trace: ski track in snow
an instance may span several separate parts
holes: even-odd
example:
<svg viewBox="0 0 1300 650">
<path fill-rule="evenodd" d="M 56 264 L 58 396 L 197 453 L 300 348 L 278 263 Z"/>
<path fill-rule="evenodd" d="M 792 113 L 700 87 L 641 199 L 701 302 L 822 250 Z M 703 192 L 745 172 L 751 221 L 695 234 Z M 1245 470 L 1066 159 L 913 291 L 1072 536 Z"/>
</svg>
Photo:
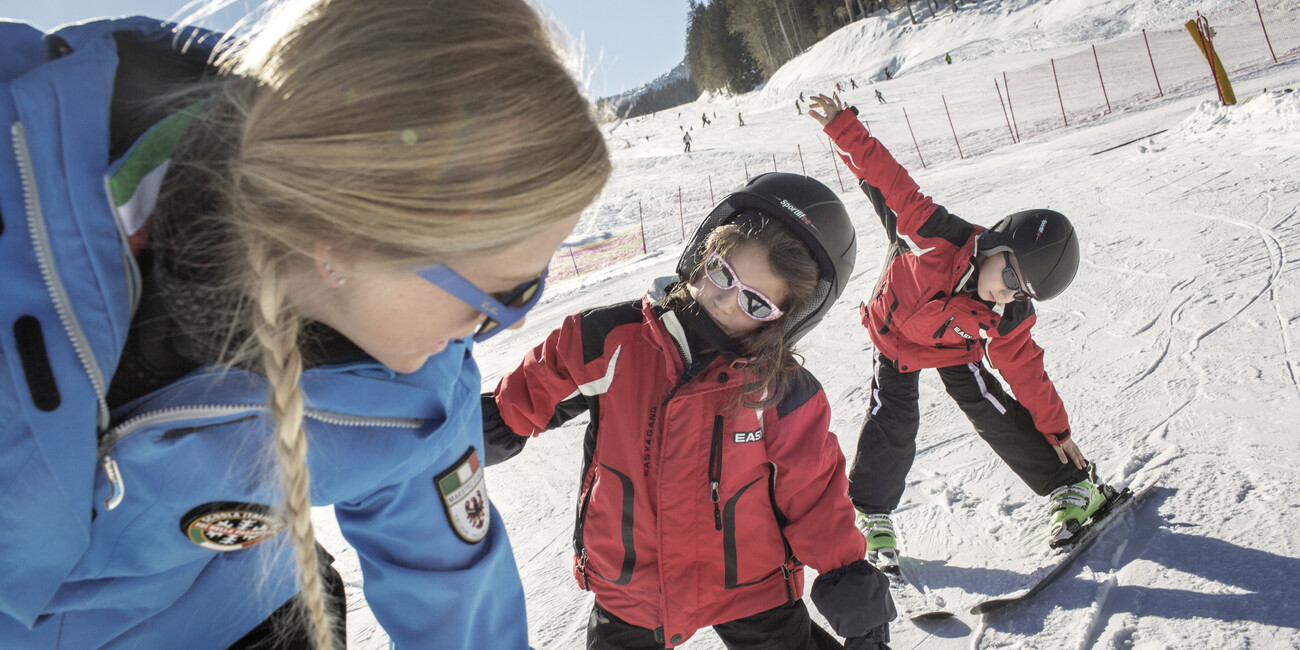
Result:
<svg viewBox="0 0 1300 650">
<path fill-rule="evenodd" d="M 1300 648 L 1300 396 L 1300 358 L 1294 330 L 1300 319 L 1300 93 L 1261 93 L 1300 84 L 1300 60 L 1291 59 L 1232 78 L 1241 104 L 1219 107 L 1212 86 L 1186 90 L 962 160 L 950 159 L 912 172 L 922 190 L 963 218 L 986 225 L 1015 210 L 1041 205 L 1066 212 L 1079 230 L 1084 258 L 1074 285 L 1058 299 L 1039 305 L 1035 338 L 1046 350 L 1046 367 L 1067 405 L 1078 444 L 1111 483 L 1140 486 L 1155 482 L 1152 494 L 1049 587 L 1025 603 L 982 617 L 967 613 L 972 603 L 1020 585 L 1047 559 L 1045 501 L 1027 489 L 975 434 L 932 371 L 921 374 L 918 452 L 896 520 L 910 578 L 959 614 L 946 622 L 894 622 L 891 647 L 938 649 Z M 648 255 L 553 285 L 523 328 L 502 334 L 477 352 L 487 391 L 570 312 L 640 297 L 655 277 L 673 274 L 682 238 L 711 208 L 707 181 L 720 199 L 751 175 L 779 165 L 787 172 L 800 146 L 810 173 L 838 190 L 826 139 L 812 120 L 791 111 L 793 98 L 855 76 L 862 87 L 840 95 L 873 113 L 914 102 L 986 91 L 991 77 L 1084 49 L 1090 41 L 1179 25 L 1200 10 L 1210 13 L 1235 4 L 1230 0 L 990 0 L 912 27 L 903 13 L 860 21 L 815 46 L 778 72 L 762 89 L 739 97 L 714 96 L 619 125 L 611 139 L 616 176 L 571 238 L 574 244 L 637 226 L 639 201 L 647 213 Z M 572 534 L 586 416 L 532 440 L 520 457 L 487 471 L 493 499 L 509 528 L 529 605 L 530 637 L 539 650 L 582 648 L 592 599 L 572 579 Z M 876 218 L 864 196 L 846 180 L 842 196 L 858 228 L 858 262 L 842 300 L 799 347 L 832 403 L 832 426 L 850 463 L 867 403 L 873 351 L 856 309 L 870 295 L 886 247 Z M 348 583 L 350 648 L 386 649 L 387 638 L 366 606 L 356 561 L 325 508 L 313 518 Z M 713 127 L 694 129 L 695 152 L 682 156 L 679 130 L 705 111 L 720 113 Z M 701 630 L 685 647 L 695 650 L 723 648 L 712 630 Z M 888 83 L 869 78 L 887 62 L 900 73 Z M 1269 28 L 1275 44 L 1297 43 L 1300 36 Z M 886 142 L 904 161 L 911 143 Z M 877 107 L 872 88 L 880 86 L 891 104 Z M 952 50 L 953 66 L 934 64 Z M 740 109 L 748 126 L 728 121 Z"/>
</svg>

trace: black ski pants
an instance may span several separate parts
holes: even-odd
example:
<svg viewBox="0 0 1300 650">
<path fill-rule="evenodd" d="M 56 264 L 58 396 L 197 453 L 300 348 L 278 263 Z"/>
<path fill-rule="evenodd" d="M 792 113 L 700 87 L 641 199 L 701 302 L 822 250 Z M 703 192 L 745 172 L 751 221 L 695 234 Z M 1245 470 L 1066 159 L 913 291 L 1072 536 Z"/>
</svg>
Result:
<svg viewBox="0 0 1300 650">
<path fill-rule="evenodd" d="M 726 647 L 732 650 L 831 650 L 843 648 L 836 638 L 813 622 L 802 600 L 798 600 L 734 621 L 712 626 Z M 593 607 L 588 626 L 586 650 L 663 650 L 666 646 L 661 631 L 644 628 L 625 622 L 606 611 L 597 603 Z"/>
<path fill-rule="evenodd" d="M 905 487 L 905 480 L 914 460 L 920 421 L 919 404 L 919 371 L 899 372 L 897 363 L 876 352 L 868 408 L 858 439 L 856 455 L 850 473 L 849 496 L 858 510 L 867 513 L 889 513 L 898 506 Z M 1035 426 L 1028 410 L 1006 392 L 996 377 L 980 362 L 937 369 L 947 391 L 990 447 L 1035 493 L 1045 496 L 1056 488 L 1089 478 L 1087 472 L 1060 462 L 1055 450 Z"/>
</svg>

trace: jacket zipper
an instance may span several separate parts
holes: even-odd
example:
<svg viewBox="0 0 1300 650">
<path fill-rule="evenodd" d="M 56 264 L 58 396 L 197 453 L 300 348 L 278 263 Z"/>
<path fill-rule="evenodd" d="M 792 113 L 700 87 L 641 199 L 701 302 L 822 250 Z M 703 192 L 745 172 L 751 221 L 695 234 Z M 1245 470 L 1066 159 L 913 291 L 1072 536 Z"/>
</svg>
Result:
<svg viewBox="0 0 1300 650">
<path fill-rule="evenodd" d="M 41 207 L 34 169 L 22 122 L 18 121 L 11 126 L 12 139 L 22 184 L 29 229 L 43 280 L 65 331 L 70 340 L 95 393 L 98 406 L 97 429 L 101 432 L 109 427 L 109 417 L 104 378 L 91 349 L 87 338 L 77 319 L 55 264 Z"/>
<path fill-rule="evenodd" d="M 191 419 L 199 419 L 228 416 L 259 411 L 263 409 L 264 405 L 192 405 L 166 408 L 134 416 L 116 426 L 103 437 L 100 447 L 100 458 L 105 457 L 113 446 L 129 435 L 143 428 Z M 342 426 L 396 428 L 414 428 L 419 426 L 424 420 L 412 418 L 357 416 L 306 408 L 303 416 L 323 423 Z"/>
<path fill-rule="evenodd" d="M 130 418 L 112 429 L 101 440 L 99 456 L 112 491 L 104 503 L 106 510 L 113 510 L 121 503 L 125 495 L 125 487 L 117 463 L 109 454 L 114 445 L 132 433 L 146 427 L 191 419 L 227 416 L 259 411 L 263 406 L 235 405 L 194 405 L 181 407 L 172 407 L 146 413 Z M 304 411 L 305 417 L 329 424 L 362 427 L 414 428 L 420 425 L 424 420 L 412 418 L 378 417 L 357 416 L 310 409 Z"/>
<path fill-rule="evenodd" d="M 715 530 L 722 531 L 722 519 L 719 504 L 719 490 L 722 466 L 723 426 L 724 418 L 720 415 L 715 415 L 708 471 L 708 477 L 710 492 L 710 497 L 713 507 L 715 522 Z"/>
</svg>

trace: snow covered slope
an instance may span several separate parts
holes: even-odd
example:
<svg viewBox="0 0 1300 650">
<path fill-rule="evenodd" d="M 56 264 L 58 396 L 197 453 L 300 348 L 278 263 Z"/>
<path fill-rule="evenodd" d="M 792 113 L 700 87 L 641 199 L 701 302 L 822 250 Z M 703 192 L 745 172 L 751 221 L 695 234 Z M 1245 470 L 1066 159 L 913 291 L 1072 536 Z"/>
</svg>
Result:
<svg viewBox="0 0 1300 650">
<path fill-rule="evenodd" d="M 961 217 L 986 225 L 1019 208 L 1052 207 L 1072 217 L 1083 244 L 1083 262 L 1077 280 L 1063 296 L 1040 305 L 1035 337 L 1047 351 L 1047 368 L 1066 402 L 1078 443 L 1111 482 L 1158 485 L 1136 516 L 1094 546 L 1075 568 L 1031 602 L 982 618 L 964 613 L 973 602 L 1011 587 L 1046 555 L 1045 502 L 1031 492 L 980 441 L 930 372 L 922 375 L 920 450 L 896 519 L 917 580 L 959 610 L 960 616 L 941 624 L 894 623 L 892 648 L 1300 648 L 1300 349 L 1300 91 L 1300 62 L 1292 60 L 1234 80 L 1240 105 L 1220 107 L 1211 88 L 1176 96 L 972 158 L 911 171 L 923 190 Z M 579 226 L 574 242 L 637 223 L 636 205 L 713 176 L 719 197 L 743 180 L 741 165 L 796 149 L 827 156 L 816 122 L 791 110 L 794 96 L 854 76 L 864 86 L 845 95 L 871 113 L 869 77 L 887 63 L 902 73 L 886 87 L 891 100 L 987 81 L 999 71 L 1038 64 L 1057 52 L 1074 52 L 1095 40 L 1166 27 L 1233 4 L 1224 0 L 984 0 L 963 15 L 908 25 L 905 14 L 854 22 L 787 65 L 761 90 L 737 98 L 707 97 L 694 104 L 623 125 L 635 147 L 614 150 L 616 173 L 601 203 Z M 491 492 L 508 525 L 528 596 L 531 638 L 538 649 L 581 648 L 592 598 L 573 584 L 570 541 L 585 418 L 534 440 L 520 457 L 487 472 Z M 800 347 L 827 391 L 843 449 L 851 458 L 867 399 L 872 346 L 855 313 L 877 276 L 885 242 L 866 198 L 851 187 L 843 196 L 860 231 L 857 269 L 840 305 Z M 674 241 L 632 262 L 554 285 L 523 328 L 500 336 L 478 350 L 487 390 L 570 312 L 638 297 L 654 277 L 671 274 L 681 245 Z M 386 637 L 365 608 L 356 562 L 324 509 L 316 517 L 327 547 L 339 556 L 350 586 L 350 648 L 386 648 Z M 720 114 L 713 126 L 694 131 L 696 154 L 681 155 L 679 125 L 691 126 L 706 111 Z M 712 633 L 704 630 L 685 647 L 703 650 L 723 647 Z M 838 190 L 828 164 L 817 175 Z M 743 111 L 747 127 L 735 126 L 734 112 Z M 688 205 L 686 222 L 704 214 Z M 935 63 L 952 51 L 954 65 Z"/>
</svg>

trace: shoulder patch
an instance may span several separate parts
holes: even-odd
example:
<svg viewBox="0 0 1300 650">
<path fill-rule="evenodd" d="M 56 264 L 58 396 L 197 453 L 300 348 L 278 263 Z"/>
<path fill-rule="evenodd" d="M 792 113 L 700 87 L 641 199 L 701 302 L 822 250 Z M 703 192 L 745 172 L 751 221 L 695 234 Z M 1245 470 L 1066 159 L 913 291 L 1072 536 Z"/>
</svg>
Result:
<svg viewBox="0 0 1300 650">
<path fill-rule="evenodd" d="M 471 446 L 464 455 L 449 468 L 434 478 L 434 484 L 443 503 L 448 520 L 458 537 L 467 543 L 474 544 L 480 542 L 488 532 L 490 519 L 489 504 L 484 475 L 477 450 Z"/>
<path fill-rule="evenodd" d="M 778 417 L 783 418 L 804 404 L 823 388 L 810 371 L 801 368 L 798 372 L 791 376 L 787 382 L 786 392 L 776 407 Z"/>
<path fill-rule="evenodd" d="M 964 246 L 975 230 L 972 224 L 948 212 L 944 207 L 936 205 L 935 210 L 917 230 L 917 234 L 926 238 L 940 238 L 958 248 Z"/>
<path fill-rule="evenodd" d="M 1016 301 L 1006 305 L 996 328 L 997 333 L 1001 336 L 1006 336 L 1034 315 L 1035 311 L 1031 301 Z"/>
<path fill-rule="evenodd" d="M 603 356 L 606 337 L 614 328 L 623 325 L 642 322 L 641 303 L 640 299 L 593 309 L 581 312 L 580 319 L 584 363 L 590 363 Z"/>
<path fill-rule="evenodd" d="M 186 538 L 197 545 L 209 550 L 224 552 L 242 550 L 264 542 L 274 537 L 286 527 L 286 521 L 278 512 L 266 505 L 234 502 L 210 502 L 191 509 L 181 518 L 180 527 Z"/>
</svg>

